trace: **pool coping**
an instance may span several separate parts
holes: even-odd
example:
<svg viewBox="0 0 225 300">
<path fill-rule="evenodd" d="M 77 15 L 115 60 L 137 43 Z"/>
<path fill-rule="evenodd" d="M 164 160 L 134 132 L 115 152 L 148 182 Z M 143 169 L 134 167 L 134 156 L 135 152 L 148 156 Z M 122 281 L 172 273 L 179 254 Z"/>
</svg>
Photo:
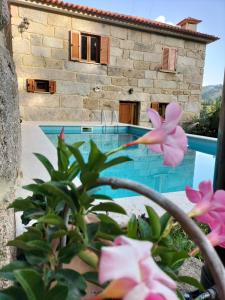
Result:
<svg viewBox="0 0 225 300">
<path fill-rule="evenodd" d="M 96 122 L 71 122 L 27 121 L 23 121 L 21 125 L 22 146 L 21 165 L 21 178 L 20 178 L 16 193 L 17 197 L 25 197 L 30 193 L 20 187 L 31 183 L 33 178 L 40 178 L 47 181 L 50 177 L 45 169 L 32 153 L 40 153 L 46 156 L 50 159 L 53 166 L 57 166 L 57 154 L 55 146 L 51 142 L 39 126 L 105 126 Z M 142 196 L 131 196 L 133 197 L 118 198 L 114 200 L 124 207 L 128 211 L 128 216 L 122 216 L 114 213 L 113 216 L 120 224 L 125 224 L 132 213 L 141 214 L 145 213 L 145 205 L 149 204 L 149 200 Z M 180 192 L 164 193 L 168 198 L 177 203 L 185 211 L 189 211 L 193 206 L 187 199 L 184 191 L 178 191 Z M 20 217 L 20 213 L 16 213 L 16 233 L 17 235 L 24 231 L 24 227 L 21 223 Z M 187 134 L 191 137 L 215 142 L 217 138 L 209 138 L 201 136 Z M 119 123 L 118 126 L 130 126 L 142 129 L 150 130 L 153 128 L 148 127 Z M 164 213 L 162 208 L 151 202 L 151 206 L 160 214 Z M 108 126 L 115 126 L 115 124 L 106 124 Z M 76 184 L 81 183 L 76 178 Z"/>
</svg>

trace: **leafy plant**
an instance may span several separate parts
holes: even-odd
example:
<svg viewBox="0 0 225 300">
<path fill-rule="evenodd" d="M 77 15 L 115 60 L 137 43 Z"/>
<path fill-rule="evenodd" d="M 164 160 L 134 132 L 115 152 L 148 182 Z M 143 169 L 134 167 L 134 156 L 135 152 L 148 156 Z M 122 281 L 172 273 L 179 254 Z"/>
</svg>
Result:
<svg viewBox="0 0 225 300">
<path fill-rule="evenodd" d="M 186 132 L 189 133 L 199 135 L 209 136 L 213 137 L 217 137 L 218 133 L 219 119 L 221 103 L 221 97 L 220 97 L 210 104 L 204 104 L 202 110 L 201 110 L 199 118 L 196 118 L 190 122 L 185 123 L 184 126 Z"/>
<path fill-rule="evenodd" d="M 14 285 L 6 289 L 0 290 L 0 299 L 13 300 L 17 299 L 26 300 L 73 300 L 79 300 L 85 295 L 88 281 L 97 284 L 97 271 L 98 259 L 102 245 L 109 245 L 118 235 L 126 235 L 131 238 L 150 241 L 154 244 L 152 254 L 162 269 L 177 282 L 187 282 L 200 289 L 200 284 L 194 279 L 187 277 L 180 277 L 178 273 L 179 268 L 188 256 L 188 252 L 178 248 L 174 245 L 171 231 L 173 220 L 167 212 L 160 218 L 151 206 L 146 206 L 147 217 L 141 217 L 131 216 L 127 228 L 121 228 L 117 222 L 107 214 L 112 213 L 126 214 L 125 210 L 117 204 L 107 195 L 96 194 L 96 189 L 101 172 L 106 169 L 131 160 L 127 157 L 122 156 L 114 158 L 112 156 L 116 151 L 105 153 L 101 152 L 93 141 L 90 141 L 90 152 L 86 162 L 80 151 L 81 142 L 69 145 L 59 138 L 57 147 L 58 165 L 56 170 L 47 158 L 40 154 L 34 154 L 47 170 L 51 180 L 45 181 L 36 178 L 33 183 L 23 187 L 31 193 L 25 198 L 18 198 L 9 206 L 16 211 L 22 211 L 22 223 L 27 226 L 24 233 L 7 244 L 16 247 L 20 252 L 20 259 L 9 264 L 0 270 L 0 278 L 13 281 Z M 93 272 L 82 274 L 65 266 L 71 262 L 77 256 L 93 268 Z M 73 181 L 79 175 L 81 186 L 76 186 Z M 90 214 L 95 216 L 95 220 L 92 224 L 87 220 Z M 96 198 L 101 201 L 96 203 Z"/>
</svg>

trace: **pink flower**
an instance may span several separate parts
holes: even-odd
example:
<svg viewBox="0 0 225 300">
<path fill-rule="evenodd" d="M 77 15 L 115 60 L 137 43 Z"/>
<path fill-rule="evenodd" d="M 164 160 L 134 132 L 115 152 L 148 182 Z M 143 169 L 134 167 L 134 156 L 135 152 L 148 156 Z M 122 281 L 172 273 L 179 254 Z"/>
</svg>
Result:
<svg viewBox="0 0 225 300">
<path fill-rule="evenodd" d="M 127 144 L 126 147 L 131 146 L 137 144 L 147 144 L 150 149 L 154 152 L 160 153 L 164 155 L 164 165 L 172 166 L 176 166 L 182 161 L 185 154 L 187 150 L 187 138 L 182 128 L 178 124 L 182 116 L 182 112 L 180 106 L 176 103 L 171 103 L 166 107 L 165 118 L 163 121 L 158 112 L 153 109 L 148 109 L 148 115 L 155 129 L 146 134 L 135 141 Z"/>
<path fill-rule="evenodd" d="M 213 230 L 207 235 L 207 237 L 211 244 L 215 247 L 215 246 L 219 246 L 223 248 L 225 248 L 225 226 L 224 222 L 218 223 L 215 222 L 214 225 L 215 227 L 211 229 Z M 213 225 L 211 226 L 213 227 Z"/>
<path fill-rule="evenodd" d="M 200 222 L 205 223 L 209 225 L 211 229 L 215 229 L 220 221 L 220 216 L 225 215 L 225 190 L 217 190 L 214 194 L 213 187 L 211 181 L 204 181 L 199 184 L 199 190 L 195 190 L 188 186 L 186 188 L 186 193 L 187 197 L 191 202 L 196 204 L 192 210 L 190 216 L 194 217 Z"/>
<path fill-rule="evenodd" d="M 61 131 L 58 137 L 60 139 L 64 141 L 65 140 L 64 127 L 62 127 Z"/>
<path fill-rule="evenodd" d="M 154 261 L 150 254 L 152 243 L 145 241 L 138 241 L 122 236 L 116 238 L 112 247 L 103 247 L 102 250 L 99 267 L 99 280 L 100 284 L 111 281 L 107 288 L 94 299 L 109 299 L 107 298 L 130 300 L 178 300 L 175 290 L 176 290 L 176 285 L 174 281 L 160 269 Z"/>
</svg>

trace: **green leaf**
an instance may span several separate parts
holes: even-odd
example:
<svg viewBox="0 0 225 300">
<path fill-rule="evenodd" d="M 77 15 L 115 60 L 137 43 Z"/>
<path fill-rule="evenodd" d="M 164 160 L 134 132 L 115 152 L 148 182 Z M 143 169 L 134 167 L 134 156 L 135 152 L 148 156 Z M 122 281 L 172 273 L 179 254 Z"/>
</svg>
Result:
<svg viewBox="0 0 225 300">
<path fill-rule="evenodd" d="M 73 242 L 73 244 L 65 246 L 66 247 L 61 248 L 58 254 L 59 262 L 62 263 L 70 263 L 71 260 L 82 250 L 83 250 L 84 246 L 83 244 L 78 244 L 80 243 L 74 244 Z"/>
<path fill-rule="evenodd" d="M 20 269 L 24 269 L 28 267 L 28 264 L 26 262 L 22 261 L 13 261 L 13 262 L 5 266 L 0 269 L 0 278 L 3 278 L 9 280 L 15 280 L 14 271 Z"/>
<path fill-rule="evenodd" d="M 95 285 L 100 286 L 101 286 L 99 283 L 98 276 L 98 272 L 87 272 L 83 274 L 84 277 L 86 281 L 87 281 Z"/>
<path fill-rule="evenodd" d="M 127 236 L 130 238 L 135 238 L 133 239 L 137 238 L 137 234 L 138 224 L 137 219 L 135 215 L 136 214 L 132 214 L 131 218 L 129 220 L 127 230 Z"/>
<path fill-rule="evenodd" d="M 100 170 L 103 170 L 111 167 L 125 162 L 132 161 L 132 159 L 128 157 L 124 156 L 119 156 L 121 157 L 117 157 L 105 163 L 102 169 Z"/>
<path fill-rule="evenodd" d="M 93 194 L 89 196 L 94 200 L 98 199 L 99 200 L 113 200 L 112 197 L 106 195 L 98 194 Z"/>
<path fill-rule="evenodd" d="M 36 220 L 39 222 L 48 224 L 53 225 L 58 225 L 64 227 L 65 227 L 64 222 L 64 220 L 59 216 L 53 213 L 49 213 L 43 216 Z"/>
<path fill-rule="evenodd" d="M 147 221 L 146 221 L 140 217 L 138 219 L 138 228 L 140 235 L 141 240 L 145 240 L 152 241 L 152 231 L 150 226 Z"/>
<path fill-rule="evenodd" d="M 68 148 L 75 158 L 79 165 L 81 170 L 85 169 L 86 165 L 84 160 L 80 151 L 76 145 L 75 146 L 73 145 L 67 145 Z"/>
<path fill-rule="evenodd" d="M 16 212 L 19 211 L 24 211 L 28 209 L 31 209 L 36 208 L 34 204 L 32 203 L 32 199 L 31 197 L 27 197 L 26 199 L 21 198 L 17 198 L 12 204 L 10 204 L 8 208 L 14 208 Z"/>
<path fill-rule="evenodd" d="M 124 208 L 117 204 L 112 202 L 103 202 L 105 203 L 101 203 L 94 206 L 88 211 L 90 212 L 97 211 L 101 211 L 112 212 L 126 215 L 126 210 L 125 212 Z"/>
<path fill-rule="evenodd" d="M 65 201 L 69 204 L 71 204 L 72 200 L 69 194 L 69 192 L 65 192 L 65 190 L 67 187 L 65 184 L 57 182 L 51 181 L 52 182 L 45 183 L 41 185 L 41 189 L 43 193 L 47 193 L 49 195 L 58 197 Z"/>
<path fill-rule="evenodd" d="M 154 255 L 159 256 L 160 256 L 162 264 L 170 266 L 171 268 L 175 269 L 177 268 L 177 264 L 179 263 L 178 267 L 179 266 L 182 264 L 185 259 L 189 257 L 187 252 L 185 251 L 177 251 L 177 249 L 170 248 L 162 246 L 158 246 L 154 252 Z"/>
<path fill-rule="evenodd" d="M 50 161 L 43 155 L 38 153 L 34 153 L 34 154 L 38 160 L 42 163 L 48 172 L 51 177 L 52 172 L 54 169 L 54 168 Z"/>
<path fill-rule="evenodd" d="M 166 228 L 167 225 L 170 220 L 171 216 L 168 212 L 167 212 L 163 214 L 160 219 L 161 227 L 161 234 L 163 233 Z"/>
<path fill-rule="evenodd" d="M 0 299 L 3 300 L 29 300 L 26 295 L 22 288 L 21 287 L 17 287 L 11 286 L 10 287 L 3 290 L 0 290 Z"/>
<path fill-rule="evenodd" d="M 196 279 L 192 277 L 188 276 L 178 276 L 178 281 L 184 283 L 188 284 L 195 287 L 202 292 L 205 290 L 201 283 Z"/>
<path fill-rule="evenodd" d="M 83 185 L 87 188 L 91 187 L 91 186 L 95 185 L 96 181 L 99 176 L 99 173 L 95 171 L 85 171 L 80 174 L 80 179 Z"/>
<path fill-rule="evenodd" d="M 79 174 L 80 170 L 79 166 L 77 162 L 78 161 L 74 161 L 70 166 L 70 167 L 67 172 L 67 180 L 71 181 Z"/>
<path fill-rule="evenodd" d="M 182 294 L 178 289 L 177 291 L 177 295 L 180 300 L 185 300 L 184 296 Z"/>
<path fill-rule="evenodd" d="M 105 154 L 104 154 L 99 150 L 97 146 L 92 139 L 91 141 L 90 139 L 90 151 L 88 161 L 88 166 L 89 170 L 93 171 L 94 170 L 98 171 L 101 170 L 102 167 L 107 158 Z"/>
<path fill-rule="evenodd" d="M 68 295 L 68 287 L 64 285 L 60 285 L 58 284 L 50 290 L 46 295 L 45 300 L 66 300 Z"/>
<path fill-rule="evenodd" d="M 36 271 L 32 269 L 21 269 L 23 270 L 18 270 L 14 271 L 15 276 L 17 280 L 23 288 L 29 300 L 43 300 L 44 298 L 44 282 L 43 282 L 40 274 Z"/>
<path fill-rule="evenodd" d="M 57 272 L 56 271 L 55 277 L 58 283 L 58 284 L 67 286 L 68 288 L 68 298 L 67 296 L 66 300 L 72 300 L 76 299 L 76 300 L 80 299 L 80 297 L 85 295 L 86 284 L 84 278 L 77 272 L 73 270 L 69 269 L 62 269 Z"/>
<path fill-rule="evenodd" d="M 101 221 L 99 229 L 98 236 L 100 236 L 104 238 L 109 238 L 110 240 L 114 240 L 115 237 L 119 235 L 123 234 L 123 232 L 118 223 L 107 215 L 103 214 L 97 214 L 97 216 L 100 220 Z"/>
<path fill-rule="evenodd" d="M 152 233 L 153 239 L 158 240 L 160 238 L 161 228 L 160 218 L 159 217 L 153 208 L 149 206 L 145 206 L 146 210 L 148 214 L 150 224 Z"/>
<path fill-rule="evenodd" d="M 95 237 L 99 229 L 99 223 L 90 223 L 92 224 L 87 224 L 87 233 L 89 242 L 92 241 Z"/>
</svg>

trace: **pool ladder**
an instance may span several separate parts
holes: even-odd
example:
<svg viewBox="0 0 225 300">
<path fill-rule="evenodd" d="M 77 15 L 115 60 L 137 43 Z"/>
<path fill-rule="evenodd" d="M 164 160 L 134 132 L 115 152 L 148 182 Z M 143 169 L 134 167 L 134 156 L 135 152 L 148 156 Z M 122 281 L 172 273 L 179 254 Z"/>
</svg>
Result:
<svg viewBox="0 0 225 300">
<path fill-rule="evenodd" d="M 118 122 L 119 124 L 118 119 L 118 115 L 116 111 L 114 110 L 112 110 L 111 120 L 111 124 L 113 124 L 114 117 L 115 115 L 115 124 L 114 129 L 116 129 L 115 131 L 118 135 L 119 130 L 118 129 L 119 129 Z"/>
<path fill-rule="evenodd" d="M 115 120 L 115 122 L 114 129 L 117 134 L 119 132 L 118 127 L 119 129 L 118 122 L 118 115 L 116 111 L 114 110 L 112 110 L 111 113 L 111 124 L 112 126 Z M 103 125 L 102 129 L 102 133 L 106 133 L 107 123 L 107 119 L 106 112 L 107 111 L 103 110 L 101 112 L 101 124 Z"/>
</svg>

